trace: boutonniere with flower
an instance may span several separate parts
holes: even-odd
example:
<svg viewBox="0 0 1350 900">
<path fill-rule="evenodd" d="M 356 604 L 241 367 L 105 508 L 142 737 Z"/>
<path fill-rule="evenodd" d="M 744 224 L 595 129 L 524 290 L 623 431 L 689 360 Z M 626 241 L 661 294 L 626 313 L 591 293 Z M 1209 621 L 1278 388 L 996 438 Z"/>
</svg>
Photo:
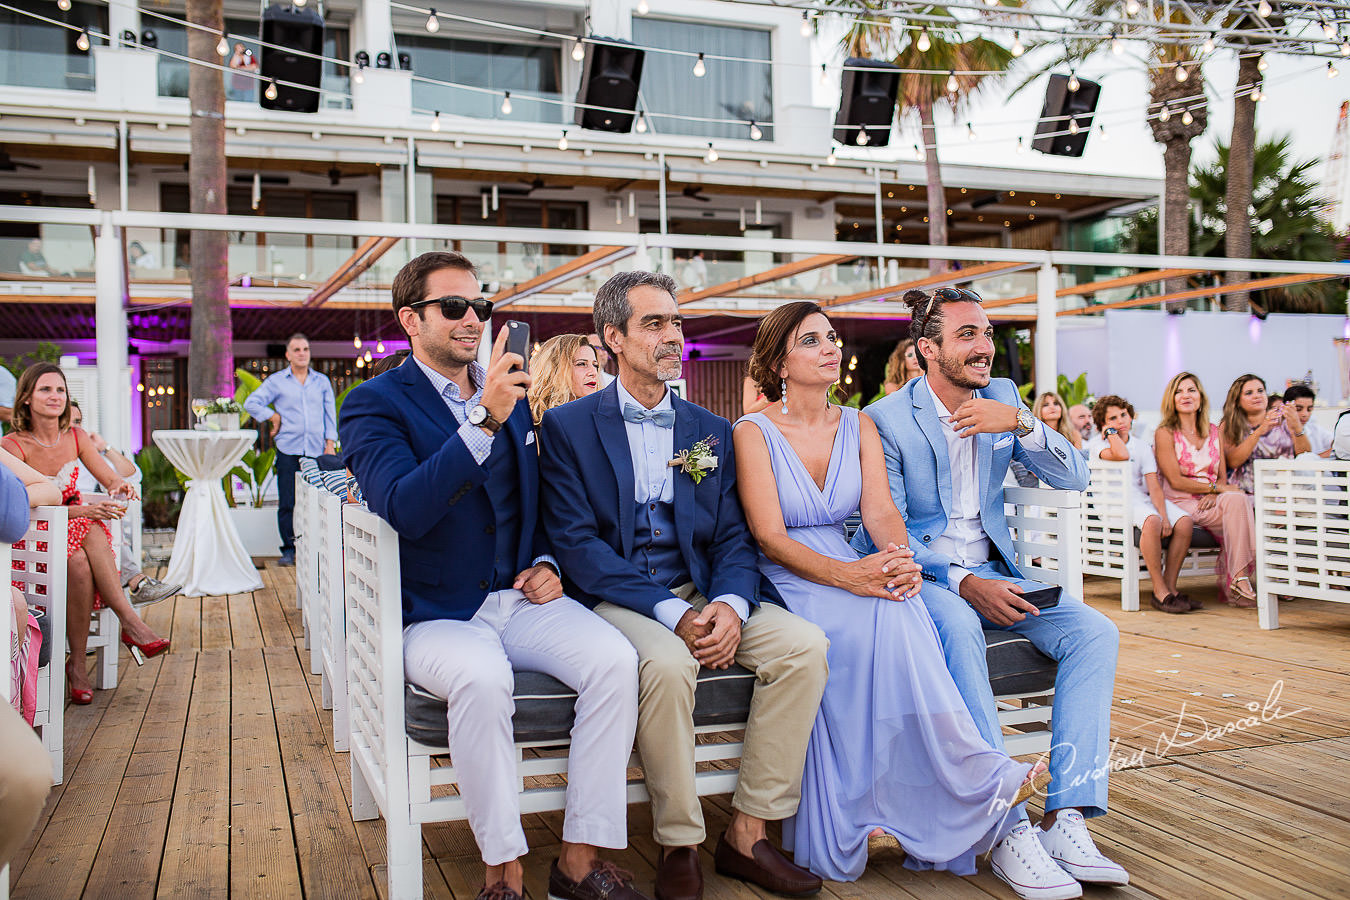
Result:
<svg viewBox="0 0 1350 900">
<path fill-rule="evenodd" d="M 696 485 L 718 465 L 718 459 L 711 449 L 719 442 L 716 437 L 710 435 L 687 449 L 679 451 L 675 458 L 668 463 L 668 467 L 679 467 L 681 472 L 690 476 Z"/>
</svg>

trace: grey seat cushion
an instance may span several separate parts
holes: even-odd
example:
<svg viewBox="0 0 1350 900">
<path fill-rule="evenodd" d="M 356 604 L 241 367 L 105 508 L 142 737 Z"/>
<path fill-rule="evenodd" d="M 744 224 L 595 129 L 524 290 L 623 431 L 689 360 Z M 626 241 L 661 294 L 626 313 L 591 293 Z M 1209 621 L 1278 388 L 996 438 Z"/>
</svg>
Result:
<svg viewBox="0 0 1350 900">
<path fill-rule="evenodd" d="M 572 726 L 575 692 L 554 678 L 538 672 L 515 672 L 513 728 L 516 742 L 566 742 Z M 985 631 L 990 676 L 995 695 L 1025 693 L 1054 688 L 1055 663 L 1035 649 L 1029 640 L 1008 631 Z M 696 685 L 694 719 L 696 725 L 739 725 L 747 719 L 756 676 L 736 665 L 724 671 L 700 669 Z M 412 739 L 429 746 L 447 746 L 447 702 L 413 684 L 405 683 L 406 734 Z"/>
</svg>

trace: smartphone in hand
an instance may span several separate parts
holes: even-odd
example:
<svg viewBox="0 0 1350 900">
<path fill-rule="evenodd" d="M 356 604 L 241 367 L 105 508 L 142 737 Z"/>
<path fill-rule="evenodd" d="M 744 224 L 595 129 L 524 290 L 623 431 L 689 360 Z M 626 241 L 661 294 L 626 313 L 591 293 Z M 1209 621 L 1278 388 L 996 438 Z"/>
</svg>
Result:
<svg viewBox="0 0 1350 900">
<path fill-rule="evenodd" d="M 519 355 L 523 362 L 522 369 L 528 373 L 529 369 L 530 349 L 530 326 L 526 323 L 515 320 L 509 320 L 504 323 L 508 333 L 505 348 L 506 352 Z"/>
<path fill-rule="evenodd" d="M 1049 609 L 1057 605 L 1060 599 L 1061 589 L 1058 585 L 1025 592 L 1021 598 L 1041 610 Z"/>
</svg>

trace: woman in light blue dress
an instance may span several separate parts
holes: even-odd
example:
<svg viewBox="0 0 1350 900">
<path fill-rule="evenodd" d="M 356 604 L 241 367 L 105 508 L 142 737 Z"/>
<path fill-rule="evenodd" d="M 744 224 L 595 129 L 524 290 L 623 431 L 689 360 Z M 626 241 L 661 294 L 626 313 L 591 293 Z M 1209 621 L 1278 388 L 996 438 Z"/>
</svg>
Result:
<svg viewBox="0 0 1350 900">
<path fill-rule="evenodd" d="M 872 421 L 854 409 L 830 404 L 827 394 L 839 376 L 841 354 L 829 321 L 813 303 L 790 303 L 762 320 L 750 372 L 772 403 L 767 410 L 742 417 L 734 431 L 739 491 L 751 530 L 761 546 L 760 566 L 793 612 L 819 625 L 830 639 L 828 684 L 813 728 L 797 815 L 784 823 L 784 845 L 793 851 L 796 862 L 832 880 L 856 880 L 865 869 L 869 836 L 879 830 L 894 836 L 906 852 L 907 867 L 973 874 L 977 855 L 989 850 L 1019 819 L 1011 811 L 1020 787 L 1034 773 L 982 739 L 946 667 L 938 633 L 918 593 L 920 574 L 906 545 L 905 527 L 890 494 L 881 442 Z M 846 540 L 843 521 L 858 509 L 881 552 L 859 559 Z"/>
</svg>

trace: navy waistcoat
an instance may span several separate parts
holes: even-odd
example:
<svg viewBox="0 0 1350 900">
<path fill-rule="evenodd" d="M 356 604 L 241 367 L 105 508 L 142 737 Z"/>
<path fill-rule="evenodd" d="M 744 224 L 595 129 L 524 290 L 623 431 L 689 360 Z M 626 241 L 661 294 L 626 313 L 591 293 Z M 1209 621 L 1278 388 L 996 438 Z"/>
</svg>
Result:
<svg viewBox="0 0 1350 900">
<path fill-rule="evenodd" d="M 681 551 L 676 533 L 673 503 L 655 501 L 637 503 L 634 519 L 634 532 L 633 551 L 629 561 L 664 587 L 675 588 L 692 580 Z"/>
</svg>

